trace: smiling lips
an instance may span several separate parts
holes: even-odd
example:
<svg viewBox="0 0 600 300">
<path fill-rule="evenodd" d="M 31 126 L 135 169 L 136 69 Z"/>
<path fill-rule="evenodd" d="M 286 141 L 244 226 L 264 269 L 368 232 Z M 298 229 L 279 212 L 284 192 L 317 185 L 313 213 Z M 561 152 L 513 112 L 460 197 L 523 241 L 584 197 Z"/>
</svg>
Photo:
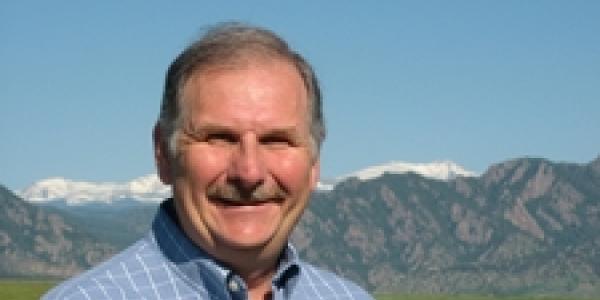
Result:
<svg viewBox="0 0 600 300">
<path fill-rule="evenodd" d="M 210 201 L 220 206 L 227 207 L 255 207 L 264 205 L 269 204 L 278 204 L 283 202 L 283 198 L 261 199 L 252 199 L 254 198 L 239 200 L 235 200 L 224 198 L 216 197 L 218 198 L 209 197 Z"/>
</svg>

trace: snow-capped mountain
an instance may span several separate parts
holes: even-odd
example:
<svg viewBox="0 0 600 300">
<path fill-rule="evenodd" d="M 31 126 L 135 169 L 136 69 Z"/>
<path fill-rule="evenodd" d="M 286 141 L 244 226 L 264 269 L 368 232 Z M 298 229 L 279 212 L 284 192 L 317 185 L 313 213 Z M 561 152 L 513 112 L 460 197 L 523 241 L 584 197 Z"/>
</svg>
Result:
<svg viewBox="0 0 600 300">
<path fill-rule="evenodd" d="M 58 177 L 45 179 L 37 182 L 19 193 L 23 198 L 31 202 L 46 202 L 58 200 L 63 200 L 70 205 L 82 204 L 90 202 L 98 202 L 111 203 L 120 199 L 126 199 L 135 200 L 143 202 L 158 202 L 165 198 L 170 196 L 170 188 L 162 183 L 155 174 L 150 174 L 125 183 L 105 182 L 100 183 L 76 181 Z"/>
<path fill-rule="evenodd" d="M 465 177 L 472 177 L 477 175 L 474 172 L 466 170 L 461 166 L 451 161 L 436 161 L 429 163 L 412 163 L 397 161 L 393 161 L 385 164 L 373 166 L 351 173 L 340 178 L 341 180 L 352 177 L 355 177 L 361 180 L 367 180 L 375 178 L 387 173 L 392 173 L 399 174 L 411 172 L 416 173 L 428 178 L 447 181 L 460 176 Z"/>
<path fill-rule="evenodd" d="M 76 181 L 58 177 L 50 178 L 39 181 L 19 193 L 27 201 L 39 203 L 55 201 L 64 201 L 69 205 L 75 205 L 96 202 L 111 204 L 122 199 L 136 200 L 142 202 L 158 202 L 171 195 L 170 187 L 163 185 L 154 173 L 133 180 L 129 182 L 120 183 L 110 182 L 99 183 Z M 459 176 L 467 177 L 476 175 L 475 173 L 467 170 L 452 161 L 442 161 L 427 163 L 410 163 L 397 161 L 379 165 L 373 166 L 330 180 L 323 180 L 318 183 L 317 189 L 321 191 L 328 191 L 333 189 L 337 183 L 351 177 L 355 177 L 361 180 L 373 179 L 386 173 L 402 173 L 413 172 L 429 178 L 441 180 L 449 180 Z"/>
<path fill-rule="evenodd" d="M 349 178 L 353 177 L 363 181 L 373 179 L 383 175 L 385 173 L 401 174 L 411 172 L 415 173 L 427 178 L 447 181 L 459 177 L 470 177 L 477 176 L 476 172 L 468 171 L 461 166 L 451 161 L 436 161 L 429 163 L 413 163 L 398 161 L 393 161 L 388 163 L 368 167 L 336 178 L 332 180 L 327 180 L 319 182 L 317 189 L 323 191 L 332 190 L 336 184 Z"/>
</svg>

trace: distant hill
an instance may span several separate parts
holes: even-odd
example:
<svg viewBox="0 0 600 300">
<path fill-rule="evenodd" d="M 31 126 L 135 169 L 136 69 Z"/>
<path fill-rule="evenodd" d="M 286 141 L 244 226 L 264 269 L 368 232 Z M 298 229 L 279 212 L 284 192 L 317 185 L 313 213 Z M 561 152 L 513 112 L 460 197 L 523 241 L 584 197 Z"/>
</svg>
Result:
<svg viewBox="0 0 600 300">
<path fill-rule="evenodd" d="M 374 292 L 424 292 L 518 294 L 567 294 L 579 296 L 600 296 L 600 157 L 588 164 L 558 163 L 539 158 L 521 158 L 493 165 L 483 174 L 477 177 L 464 169 L 436 164 L 434 171 L 417 173 L 418 169 L 405 170 L 403 163 L 372 167 L 335 180 L 328 188 L 316 192 L 310 205 L 293 235 L 293 240 L 301 255 L 308 260 L 352 279 Z M 71 248 L 62 246 L 61 259 L 65 261 L 82 261 L 86 253 L 101 253 L 106 255 L 136 239 L 146 231 L 153 216 L 157 204 L 123 198 L 84 202 L 59 200 L 42 201 L 44 208 L 25 203 L 4 189 L 1 195 L 10 194 L 11 201 L 29 216 L 27 221 L 0 223 L 0 250 L 17 247 L 40 261 L 38 271 L 54 267 L 56 274 L 67 274 L 76 269 L 65 263 L 53 263 L 45 252 L 36 250 L 36 240 L 61 241 L 60 245 L 72 244 Z M 31 234 L 31 227 L 55 228 Z M 13 269 L 24 258 L 12 255 Z M 17 242 L 19 232 L 25 232 L 24 242 Z M 21 220 L 20 214 L 12 213 L 12 219 Z M 5 261 L 6 254 L 0 254 L 0 262 Z M 455 173 L 440 173 L 439 170 L 448 170 Z M 76 195 L 87 195 L 83 189 Z M 13 208 L 1 212 L 20 210 Z"/>
<path fill-rule="evenodd" d="M 106 182 L 92 182 L 78 181 L 57 177 L 40 180 L 19 193 L 23 198 L 32 203 L 62 202 L 66 205 L 82 205 L 90 203 L 107 204 L 114 204 L 118 205 L 129 200 L 147 203 L 157 203 L 170 195 L 170 188 L 161 183 L 156 174 L 149 174 L 124 183 Z"/>
<path fill-rule="evenodd" d="M 158 207 L 158 203 L 133 200 L 129 199 L 120 199 L 109 204 L 100 202 L 90 202 L 85 204 L 69 205 L 61 200 L 39 203 L 38 207 L 54 210 L 59 212 L 69 220 L 77 224 L 79 229 L 88 233 L 96 239 L 107 242 L 117 250 L 122 249 L 131 244 L 147 233 Z"/>
<path fill-rule="evenodd" d="M 3 186 L 0 186 L 0 277 L 64 277 L 80 272 L 105 259 L 115 251 L 115 247 L 109 243 L 95 239 L 88 233 L 79 229 L 78 225 L 56 210 L 41 208 L 25 202 Z"/>
</svg>

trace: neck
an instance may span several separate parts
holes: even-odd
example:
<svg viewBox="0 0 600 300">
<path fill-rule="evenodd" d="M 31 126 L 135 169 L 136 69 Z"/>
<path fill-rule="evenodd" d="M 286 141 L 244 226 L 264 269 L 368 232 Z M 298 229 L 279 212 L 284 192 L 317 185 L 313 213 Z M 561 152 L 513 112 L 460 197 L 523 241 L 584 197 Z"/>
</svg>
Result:
<svg viewBox="0 0 600 300">
<path fill-rule="evenodd" d="M 269 299 L 272 291 L 272 278 L 274 274 L 274 271 L 270 271 L 262 274 L 258 274 L 258 272 L 253 272 L 253 274 L 241 275 L 245 282 L 247 286 L 248 290 L 248 295 L 250 300 L 259 300 Z"/>
</svg>

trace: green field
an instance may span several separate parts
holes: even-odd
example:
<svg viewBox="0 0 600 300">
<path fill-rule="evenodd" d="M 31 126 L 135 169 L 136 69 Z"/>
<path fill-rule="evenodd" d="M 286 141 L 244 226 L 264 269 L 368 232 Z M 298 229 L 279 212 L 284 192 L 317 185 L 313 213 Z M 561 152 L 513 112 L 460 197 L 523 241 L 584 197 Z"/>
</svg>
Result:
<svg viewBox="0 0 600 300">
<path fill-rule="evenodd" d="M 24 280 L 2 279 L 0 282 L 0 299 L 5 300 L 26 300 L 37 299 L 57 283 L 55 281 L 41 280 Z"/>
<path fill-rule="evenodd" d="M 542 296 L 496 296 L 474 295 L 441 295 L 411 294 L 403 294 L 401 295 L 377 295 L 376 298 L 378 300 L 528 300 L 532 299 L 537 300 L 576 300 L 577 298 L 560 297 Z"/>
<path fill-rule="evenodd" d="M 5 300 L 30 300 L 37 299 L 53 286 L 56 284 L 56 281 L 42 280 L 17 280 L 15 279 L 5 280 L 0 280 L 0 299 Z M 466 295 L 432 295 L 410 294 L 404 294 L 400 295 L 377 295 L 376 300 L 525 300 L 529 299 L 544 300 L 575 300 L 575 298 L 545 297 L 529 297 L 525 296 L 517 297 L 498 297 L 488 296 Z"/>
</svg>

